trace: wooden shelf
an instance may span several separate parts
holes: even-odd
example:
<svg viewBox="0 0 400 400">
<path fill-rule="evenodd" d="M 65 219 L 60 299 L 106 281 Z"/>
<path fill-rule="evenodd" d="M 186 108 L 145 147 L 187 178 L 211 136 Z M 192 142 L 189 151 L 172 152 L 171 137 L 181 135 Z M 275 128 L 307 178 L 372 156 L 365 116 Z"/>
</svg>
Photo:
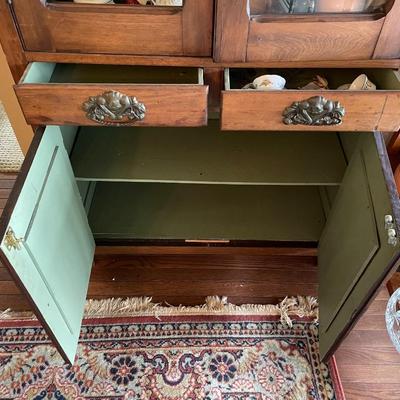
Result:
<svg viewBox="0 0 400 400">
<path fill-rule="evenodd" d="M 325 223 L 325 218 L 318 187 L 257 186 L 205 185 L 157 184 L 151 183 L 122 183 L 98 182 L 96 187 L 89 215 L 89 223 L 96 239 L 157 239 L 180 240 L 233 240 L 310 241 L 318 241 Z"/>
<path fill-rule="evenodd" d="M 280 133 L 220 132 L 219 121 L 209 121 L 209 126 L 202 128 L 123 128 L 81 127 L 70 159 L 78 180 L 152 182 L 225 184 L 296 185 L 337 185 L 341 182 L 346 166 L 345 160 L 338 136 L 333 133 Z"/>
</svg>

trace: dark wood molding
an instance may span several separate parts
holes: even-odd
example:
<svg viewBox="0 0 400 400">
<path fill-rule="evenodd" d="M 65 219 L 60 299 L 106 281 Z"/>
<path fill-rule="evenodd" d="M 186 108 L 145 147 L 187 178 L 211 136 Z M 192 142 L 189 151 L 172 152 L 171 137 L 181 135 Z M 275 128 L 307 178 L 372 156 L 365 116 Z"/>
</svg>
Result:
<svg viewBox="0 0 400 400">
<path fill-rule="evenodd" d="M 215 43 L 214 52 L 214 59 L 218 62 L 246 62 L 247 58 L 247 50 L 249 30 L 250 21 L 250 17 L 248 13 L 248 0 L 217 0 L 216 11 Z"/>
<path fill-rule="evenodd" d="M 13 77 L 15 82 L 18 82 L 24 71 L 28 63 L 26 59 L 17 28 L 14 21 L 10 6 L 7 1 L 3 0 L 0 3 L 0 42 L 6 57 Z"/>
<path fill-rule="evenodd" d="M 378 40 L 373 56 L 374 59 L 394 59 L 400 57 L 400 35 L 399 30 L 400 8 L 400 1 L 396 0 L 398 1 L 394 1 L 392 7 L 385 18 L 385 21 Z"/>
<path fill-rule="evenodd" d="M 182 27 L 183 31 L 182 35 L 183 41 L 183 54 L 186 56 L 202 56 L 204 57 L 212 55 L 213 31 L 213 24 L 214 4 L 214 0 L 186 0 L 184 4 L 182 15 Z M 205 25 L 205 21 L 211 21 Z"/>
<path fill-rule="evenodd" d="M 116 55 L 96 54 L 88 54 L 57 52 L 59 53 L 45 52 L 35 52 L 25 51 L 27 62 L 53 62 L 98 64 L 121 65 L 168 66 L 180 67 L 178 66 L 213 68 L 224 68 L 228 67 L 235 68 L 318 68 L 391 68 L 395 69 L 400 68 L 400 58 L 392 59 L 359 60 L 301 61 L 279 61 L 257 62 L 214 62 L 212 58 L 204 57 L 148 56 L 115 54 Z"/>
</svg>

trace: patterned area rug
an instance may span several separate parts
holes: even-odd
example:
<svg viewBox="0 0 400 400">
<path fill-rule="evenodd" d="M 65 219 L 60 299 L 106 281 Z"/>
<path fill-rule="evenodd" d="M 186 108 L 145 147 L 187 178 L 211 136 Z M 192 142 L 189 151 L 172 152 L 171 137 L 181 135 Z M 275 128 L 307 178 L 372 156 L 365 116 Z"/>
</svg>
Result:
<svg viewBox="0 0 400 400">
<path fill-rule="evenodd" d="M 314 309 L 301 307 L 297 301 L 297 307 L 270 306 L 270 308 L 253 306 L 240 307 L 227 305 L 208 307 L 169 309 L 157 307 L 140 312 L 136 309 L 135 316 L 115 318 L 90 318 L 85 320 L 82 328 L 78 354 L 73 366 L 65 365 L 36 320 L 28 319 L 4 319 L 0 321 L 0 399 L 68 400 L 101 399 L 141 400 L 343 400 L 334 362 L 329 367 L 319 362 L 317 328 Z M 271 315 L 264 314 L 267 309 Z"/>
<path fill-rule="evenodd" d="M 20 148 L 2 103 L 0 101 L 0 172 L 18 172 L 20 168 L 23 161 L 23 154 Z"/>
</svg>

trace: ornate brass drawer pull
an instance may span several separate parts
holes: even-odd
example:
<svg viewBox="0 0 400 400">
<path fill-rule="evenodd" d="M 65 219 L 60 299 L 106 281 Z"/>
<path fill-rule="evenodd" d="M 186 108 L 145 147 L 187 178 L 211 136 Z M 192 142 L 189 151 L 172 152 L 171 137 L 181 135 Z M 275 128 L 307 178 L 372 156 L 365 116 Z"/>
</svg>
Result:
<svg viewBox="0 0 400 400">
<path fill-rule="evenodd" d="M 312 126 L 335 125 L 341 124 L 344 116 L 345 116 L 345 108 L 337 101 L 329 100 L 322 96 L 315 96 L 306 100 L 298 102 L 295 102 L 284 110 L 283 115 L 283 122 L 287 125 L 307 125 Z"/>
<path fill-rule="evenodd" d="M 135 97 L 128 96 L 116 91 L 109 91 L 97 96 L 91 97 L 83 105 L 83 109 L 86 113 L 87 118 L 100 124 L 109 125 L 121 125 L 145 119 L 146 108 L 144 104 L 139 102 Z"/>
</svg>

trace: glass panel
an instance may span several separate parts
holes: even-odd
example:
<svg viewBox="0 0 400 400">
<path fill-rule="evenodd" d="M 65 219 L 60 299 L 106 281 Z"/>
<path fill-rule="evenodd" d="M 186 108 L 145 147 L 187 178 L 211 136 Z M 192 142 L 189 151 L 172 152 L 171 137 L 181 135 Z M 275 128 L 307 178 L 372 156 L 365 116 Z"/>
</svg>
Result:
<svg viewBox="0 0 400 400">
<path fill-rule="evenodd" d="M 392 1 L 390 0 L 250 0 L 250 9 L 252 15 L 271 14 L 299 14 L 322 13 L 359 13 L 363 12 L 370 13 L 380 12 L 384 10 L 384 6 Z"/>
<path fill-rule="evenodd" d="M 50 0 L 51 3 L 68 3 L 91 4 L 122 4 L 137 5 L 160 6 L 183 6 L 184 0 Z"/>
</svg>

